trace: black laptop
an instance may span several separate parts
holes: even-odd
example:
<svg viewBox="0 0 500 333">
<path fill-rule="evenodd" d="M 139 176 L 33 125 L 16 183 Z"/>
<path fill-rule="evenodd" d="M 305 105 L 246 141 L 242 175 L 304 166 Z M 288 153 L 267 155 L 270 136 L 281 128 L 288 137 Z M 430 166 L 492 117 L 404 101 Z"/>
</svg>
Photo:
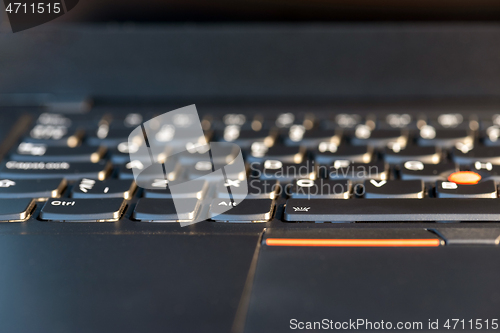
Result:
<svg viewBox="0 0 500 333">
<path fill-rule="evenodd" d="M 500 331 L 500 189 L 500 7 L 496 1 L 262 1 L 86 1 L 41 2 L 47 20 L 18 22 L 11 10 L 39 10 L 39 4 L 5 2 L 0 20 L 0 332 L 177 332 L 256 333 L 344 331 Z"/>
</svg>

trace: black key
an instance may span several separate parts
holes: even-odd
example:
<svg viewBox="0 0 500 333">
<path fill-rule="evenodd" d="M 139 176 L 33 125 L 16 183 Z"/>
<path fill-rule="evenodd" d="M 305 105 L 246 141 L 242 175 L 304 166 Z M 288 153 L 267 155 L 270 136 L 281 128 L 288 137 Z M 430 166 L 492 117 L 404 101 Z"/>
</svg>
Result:
<svg viewBox="0 0 500 333">
<path fill-rule="evenodd" d="M 386 148 L 384 152 L 384 158 L 385 162 L 392 164 L 396 164 L 403 163 L 407 161 L 419 161 L 423 163 L 432 164 L 436 164 L 440 162 L 442 153 L 439 147 L 428 146 L 424 147 L 418 146 L 408 146 L 402 150 Z"/>
<path fill-rule="evenodd" d="M 339 127 L 345 129 L 352 129 L 363 122 L 363 117 L 357 114 L 339 114 L 335 116 L 334 121 L 334 127 Z"/>
<path fill-rule="evenodd" d="M 200 180 L 194 180 L 187 182 L 182 183 L 183 186 L 175 189 L 175 198 L 190 198 L 203 199 L 209 187 L 209 183 L 202 179 Z M 171 190 L 168 182 L 163 179 L 153 179 L 144 191 L 144 198 L 172 198 Z"/>
<path fill-rule="evenodd" d="M 217 186 L 217 198 L 230 199 L 229 190 L 231 191 L 231 197 L 237 199 L 245 199 L 245 197 L 259 198 L 263 198 L 276 199 L 279 194 L 281 190 L 279 181 L 275 180 L 264 180 L 254 179 L 248 180 L 247 185 L 248 194 L 240 193 L 242 191 L 238 191 L 241 185 L 239 180 L 233 180 L 229 179 L 226 183 L 219 183 Z"/>
<path fill-rule="evenodd" d="M 188 148 L 186 151 L 176 154 L 175 156 L 181 164 L 186 165 L 193 165 L 200 161 L 211 161 L 211 157 L 214 163 L 221 164 L 226 164 L 232 161 L 236 158 L 240 151 L 236 145 L 224 144 L 217 144 L 215 152 L 215 155 L 213 150 L 210 157 L 210 145 L 206 145 L 195 147 Z"/>
<path fill-rule="evenodd" d="M 268 222 L 272 217 L 274 206 L 274 200 L 270 199 L 247 199 L 234 206 L 230 209 L 226 210 L 228 206 L 234 205 L 231 201 L 226 199 L 214 199 L 211 204 L 210 209 L 210 218 L 215 221 L 232 222 Z"/>
<path fill-rule="evenodd" d="M 130 200 L 136 188 L 135 181 L 127 180 L 110 179 L 103 181 L 85 178 L 74 184 L 71 194 L 71 198 L 83 198 L 81 199 L 89 198 L 122 198 L 128 200 Z"/>
<path fill-rule="evenodd" d="M 318 147 L 314 153 L 316 163 L 321 164 L 330 164 L 337 160 L 347 160 L 352 162 L 363 163 L 370 163 L 372 159 L 373 153 L 373 148 L 370 146 L 354 146 L 343 144 L 338 146 L 334 144 L 327 142 L 321 142 Z"/>
<path fill-rule="evenodd" d="M 468 123 L 464 117 L 463 115 L 456 113 L 452 114 L 442 114 L 437 117 L 438 118 L 431 119 L 429 123 L 433 126 L 438 127 L 445 128 L 443 129 L 458 128 L 468 128 Z"/>
<path fill-rule="evenodd" d="M 209 161 L 199 161 L 193 165 L 184 167 L 187 173 L 187 177 L 190 179 L 196 179 L 202 177 L 206 178 L 208 180 L 212 180 L 221 179 L 222 174 L 219 172 L 213 172 L 213 164 Z M 240 170 L 235 167 L 231 168 L 230 166 L 225 168 L 226 173 L 226 177 L 230 179 L 236 179 L 243 180 L 246 178 L 247 170 Z"/>
<path fill-rule="evenodd" d="M 96 178 L 100 180 L 104 180 L 111 170 L 111 164 L 103 162 L 97 163 L 73 162 L 50 162 L 36 161 L 32 162 L 8 161 L 3 163 L 0 169 L 0 178 L 28 179 L 65 178 L 69 180 L 76 180 L 83 177 L 88 178 Z"/>
<path fill-rule="evenodd" d="M 263 117 L 259 114 L 255 114 L 252 111 L 253 116 L 248 116 L 244 114 L 233 113 L 231 114 L 226 114 L 222 117 L 213 119 L 209 114 L 205 116 L 202 121 L 202 125 L 203 129 L 213 128 L 216 129 L 223 129 L 228 126 L 238 126 L 242 129 L 251 129 L 255 131 L 259 131 L 264 128 L 268 129 L 272 127 L 273 121 L 265 122 Z"/>
<path fill-rule="evenodd" d="M 461 164 L 472 164 L 476 162 L 488 163 L 496 164 L 500 164 L 500 146 L 493 147 L 477 146 L 469 151 L 462 151 L 456 148 L 453 149 L 452 154 L 454 162 Z"/>
<path fill-rule="evenodd" d="M 438 181 L 436 185 L 436 194 L 438 198 L 497 198 L 497 190 L 495 182 L 492 180 L 488 180 L 477 183 L 469 185 L 461 184 L 457 184 L 453 182 L 442 181 Z"/>
<path fill-rule="evenodd" d="M 67 183 L 66 180 L 59 178 L 53 179 L 32 179 L 26 180 L 18 179 L 14 180 L 8 179 L 0 179 L 0 198 L 4 199 L 11 198 L 34 198 L 39 200 L 44 199 L 60 197 L 62 192 L 65 188 Z"/>
<path fill-rule="evenodd" d="M 10 157 L 11 159 L 19 161 L 32 161 L 75 162 L 88 162 L 97 163 L 105 156 L 107 148 L 103 147 L 99 147 L 81 146 L 73 148 L 60 146 L 48 146 L 44 144 L 37 144 L 24 142 L 19 145 L 17 149 Z"/>
<path fill-rule="evenodd" d="M 44 125 L 36 124 L 33 128 L 29 133 L 29 135 L 22 140 L 25 142 L 48 145 L 53 146 L 61 146 L 74 147 L 78 146 L 81 142 L 84 135 L 84 131 L 73 127 L 59 126 L 48 125 Z"/>
<path fill-rule="evenodd" d="M 460 149 L 464 149 L 466 147 L 472 148 L 473 144 L 473 135 L 471 131 L 467 129 L 437 129 L 429 125 L 425 125 L 420 129 L 420 133 L 417 141 L 420 146 L 437 146 L 445 148 L 450 148 L 455 146 Z"/>
<path fill-rule="evenodd" d="M 291 163 L 284 163 L 280 161 L 276 160 L 266 160 L 258 171 L 258 175 L 260 179 L 267 180 L 275 179 L 278 180 L 287 181 L 292 180 L 297 178 L 301 178 L 316 179 L 316 168 L 313 162 L 308 161 L 301 163 L 297 164 Z"/>
<path fill-rule="evenodd" d="M 337 200 L 333 205 L 329 199 L 289 199 L 286 204 L 284 216 L 286 221 L 325 222 L 359 222 L 413 221 L 500 221 L 500 201 L 489 199 L 423 199 L 419 200 L 397 199 L 366 199 Z"/>
<path fill-rule="evenodd" d="M 110 128 L 110 126 L 106 124 L 101 124 L 95 134 L 88 137 L 86 142 L 90 145 L 95 146 L 99 146 L 114 147 L 118 146 L 121 142 L 127 142 L 131 133 L 133 129 L 120 127 L 118 128 Z"/>
<path fill-rule="evenodd" d="M 312 114 L 308 114 L 280 113 L 276 118 L 273 125 L 280 129 L 286 129 L 291 127 L 294 125 L 303 125 L 306 129 L 310 129 L 314 127 L 314 120 Z"/>
<path fill-rule="evenodd" d="M 289 194 L 293 198 L 319 198 L 342 199 L 349 199 L 352 185 L 349 179 L 341 180 L 319 179 L 314 180 L 306 179 L 299 179 L 293 182 L 293 186 Z"/>
<path fill-rule="evenodd" d="M 500 146 L 500 126 L 496 125 L 491 126 L 487 127 L 487 129 L 481 132 L 481 136 L 483 139 L 485 145 L 488 146 Z"/>
<path fill-rule="evenodd" d="M 60 126 L 69 127 L 73 125 L 72 119 L 67 115 L 60 114 L 54 113 L 41 113 L 37 119 L 36 123 L 41 125 L 45 125 Z"/>
<path fill-rule="evenodd" d="M 293 125 L 290 129 L 288 134 L 285 140 L 285 144 L 289 146 L 296 146 L 315 147 L 321 142 L 330 142 L 339 145 L 341 140 L 341 134 L 336 130 L 328 130 L 314 129 L 308 130 L 302 125 Z"/>
<path fill-rule="evenodd" d="M 35 202 L 33 199 L 25 198 L 21 198 L 17 199 L 4 199 L 0 200 L 0 222 L 9 222 L 24 221 L 30 217 L 33 211 L 35 206 Z"/>
<path fill-rule="evenodd" d="M 400 173 L 401 179 L 406 180 L 419 179 L 425 182 L 434 182 L 440 180 L 446 180 L 451 173 L 459 171 L 458 167 L 455 163 L 433 164 L 425 164 L 419 161 L 408 161 L 400 166 Z"/>
<path fill-rule="evenodd" d="M 110 199 L 49 199 L 45 204 L 40 213 L 40 219 L 44 220 L 76 222 L 98 222 L 117 221 L 121 216 L 126 206 L 124 200 L 120 198 L 112 198 Z"/>
<path fill-rule="evenodd" d="M 278 132 L 274 130 L 269 131 L 265 130 L 258 131 L 241 129 L 237 126 L 227 126 L 224 131 L 216 135 L 219 141 L 237 144 L 239 146 L 243 148 L 247 148 L 251 146 L 254 142 L 261 142 L 265 144 L 269 147 L 274 144 L 277 138 Z"/>
<path fill-rule="evenodd" d="M 198 143 L 203 145 L 211 140 L 214 132 L 209 130 L 202 133 L 201 130 L 201 126 L 196 126 L 194 121 L 199 122 L 198 118 L 194 119 L 191 114 L 183 120 L 187 120 L 186 127 L 182 126 L 174 126 L 171 124 L 163 124 L 159 129 L 150 127 L 157 122 L 157 120 L 145 122 L 144 124 L 147 135 L 147 139 L 151 147 L 171 148 L 176 147 L 178 150 L 183 149 L 182 150 L 186 149 L 186 144 L 191 143 Z M 144 140 L 141 133 L 141 137 L 136 140 Z M 190 130 L 185 130 L 190 128 L 193 129 L 196 133 Z M 199 129 L 201 135 L 197 136 Z M 185 117 L 181 117 L 178 119 L 182 119 Z M 158 120 L 161 122 L 166 120 Z M 195 134 L 197 137 L 193 137 Z"/>
<path fill-rule="evenodd" d="M 170 160 L 163 164 L 156 163 L 151 165 L 145 162 L 144 163 L 138 160 L 134 160 L 132 161 L 120 166 L 119 173 L 119 179 L 134 179 L 134 170 L 139 173 L 139 178 L 135 180 L 139 182 L 148 182 L 153 179 L 165 178 L 170 181 L 174 181 L 180 177 L 182 173 L 182 169 L 181 165 L 174 160 Z M 142 187 L 141 183 L 137 184 Z"/>
<path fill-rule="evenodd" d="M 113 164 L 125 164 L 130 162 L 131 153 L 135 160 L 138 160 L 143 162 L 147 162 L 151 160 L 151 156 L 153 156 L 153 160 L 161 162 L 165 161 L 168 155 L 169 151 L 169 147 L 165 147 L 162 149 L 155 148 L 151 150 L 134 144 L 130 144 L 127 142 L 122 142 L 113 148 L 109 148 L 109 152 L 111 156 L 111 160 Z"/>
<path fill-rule="evenodd" d="M 63 126 L 68 128 L 77 126 L 81 128 L 96 128 L 99 122 L 99 119 L 88 115 L 89 114 L 70 114 L 48 113 L 43 113 L 39 115 L 35 123 L 40 125 L 55 126 Z"/>
<path fill-rule="evenodd" d="M 406 128 L 415 128 L 416 124 L 415 121 L 415 117 L 407 113 L 403 114 L 392 113 L 388 114 L 379 121 L 376 127 L 382 129 L 387 129 L 391 128 L 396 129 L 401 128 L 399 129 Z"/>
<path fill-rule="evenodd" d="M 405 147 L 407 140 L 407 135 L 398 129 L 376 130 L 371 131 L 367 125 L 358 125 L 355 131 L 354 136 L 350 139 L 352 145 L 359 146 L 364 146 L 368 145 L 372 146 L 376 148 L 382 148 L 396 144 L 400 147 Z"/>
<path fill-rule="evenodd" d="M 500 165 L 496 165 L 488 162 L 484 163 L 478 161 L 478 162 L 473 163 L 470 168 L 470 170 L 479 174 L 483 179 L 486 178 L 491 179 L 496 181 L 500 181 Z"/>
<path fill-rule="evenodd" d="M 174 205 L 174 199 L 158 199 L 144 198 L 139 200 L 135 208 L 133 215 L 134 219 L 145 222 L 187 222 L 194 219 L 199 209 L 200 204 L 198 199 L 184 199 L 176 200 Z"/>
<path fill-rule="evenodd" d="M 389 179 L 389 166 L 383 162 L 367 163 L 352 163 L 346 160 L 337 160 L 332 165 L 328 167 L 327 174 L 330 179 L 341 179 L 362 180 L 366 179 L 385 180 Z M 320 167 L 320 173 L 322 170 L 323 166 Z"/>
<path fill-rule="evenodd" d="M 243 114 L 238 114 L 232 113 L 234 114 L 227 114 L 223 116 L 222 121 L 223 125 L 226 126 L 232 126 L 230 125 L 239 126 L 244 126 L 247 121 L 247 117 Z"/>
<path fill-rule="evenodd" d="M 383 180 L 379 181 L 373 180 L 365 180 L 364 185 L 364 197 L 368 199 L 391 199 L 395 198 L 420 199 L 424 198 L 424 192 L 425 188 L 422 180 Z"/>
<path fill-rule="evenodd" d="M 138 126 L 143 122 L 144 118 L 143 114 L 134 112 L 132 113 L 128 113 L 123 115 L 123 116 L 120 114 L 113 117 L 111 121 L 111 124 L 116 127 L 119 127 L 134 128 Z"/>
<path fill-rule="evenodd" d="M 306 152 L 306 148 L 302 146 L 284 146 L 276 145 L 269 147 L 262 143 L 254 143 L 251 147 L 250 152 L 246 159 L 250 163 L 259 162 L 263 162 L 266 160 L 277 160 L 288 163 L 300 163 L 304 160 Z"/>
<path fill-rule="evenodd" d="M 124 141 L 119 143 L 116 147 L 110 148 L 109 149 L 109 153 L 111 157 L 111 162 L 114 164 L 125 164 L 129 162 L 130 162 L 130 154 L 133 153 L 137 153 L 139 150 L 139 146 L 134 144 L 129 144 L 129 142 L 128 141 Z M 150 159 L 149 155 L 148 157 L 147 156 L 148 160 Z"/>
</svg>

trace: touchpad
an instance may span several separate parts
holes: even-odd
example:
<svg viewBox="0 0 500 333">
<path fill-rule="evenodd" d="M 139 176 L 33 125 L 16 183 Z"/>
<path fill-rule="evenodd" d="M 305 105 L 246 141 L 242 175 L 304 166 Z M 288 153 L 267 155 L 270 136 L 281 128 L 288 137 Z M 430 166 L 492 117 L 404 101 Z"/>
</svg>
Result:
<svg viewBox="0 0 500 333">
<path fill-rule="evenodd" d="M 366 331 L 385 330 L 446 330 L 450 329 L 469 330 L 473 329 L 494 330 L 498 326 L 500 302 L 500 291 L 498 284 L 500 273 L 500 248 L 493 246 L 405 246 L 390 247 L 350 246 L 300 246 L 292 242 L 286 246 L 269 246 L 264 243 L 260 251 L 245 324 L 245 333 L 312 331 L 333 330 L 362 330 Z"/>
</svg>

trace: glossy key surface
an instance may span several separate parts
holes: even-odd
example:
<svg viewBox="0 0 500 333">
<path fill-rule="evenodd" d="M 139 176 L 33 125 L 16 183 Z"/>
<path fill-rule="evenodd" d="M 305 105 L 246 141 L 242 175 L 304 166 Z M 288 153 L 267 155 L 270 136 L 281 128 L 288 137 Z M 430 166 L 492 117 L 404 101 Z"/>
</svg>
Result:
<svg viewBox="0 0 500 333">
<path fill-rule="evenodd" d="M 45 144 L 25 143 L 21 143 L 15 151 L 10 155 L 11 159 L 19 161 L 43 161 L 48 162 L 52 161 L 57 162 L 90 162 L 95 163 L 101 160 L 104 156 L 107 148 L 103 147 L 79 146 L 74 148 L 61 146 L 48 146 Z"/>
<path fill-rule="evenodd" d="M 67 180 L 60 178 L 56 178 L 52 179 L 17 179 L 13 180 L 9 179 L 0 179 L 0 198 L 4 199 L 13 198 L 25 198 L 44 199 L 60 197 L 67 184 Z"/>
<path fill-rule="evenodd" d="M 469 185 L 459 184 L 447 181 L 438 181 L 436 184 L 436 194 L 438 198 L 497 198 L 497 187 L 494 181 L 490 180 L 486 180 L 480 182 L 476 184 Z"/>
<path fill-rule="evenodd" d="M 425 188 L 422 180 L 379 180 L 364 180 L 364 197 L 367 199 L 380 199 L 384 198 L 389 199 L 399 198 L 416 199 L 423 199 Z"/>
<path fill-rule="evenodd" d="M 413 222 L 428 221 L 500 221 L 500 199 L 434 199 L 428 198 L 420 200 L 400 199 L 365 199 L 337 200 L 333 202 L 327 199 L 289 199 L 286 204 L 284 216 L 286 221 L 323 221 L 342 222 L 371 221 L 375 222 L 398 221 L 409 221 Z"/>
<path fill-rule="evenodd" d="M 190 221 L 195 217 L 199 207 L 199 200 L 195 198 L 180 199 L 183 203 L 178 203 L 177 208 L 173 199 L 144 198 L 139 200 L 136 206 L 133 214 L 133 218 L 139 221 L 148 222 L 175 222 Z M 178 208 L 182 206 L 182 210 Z"/>
<path fill-rule="evenodd" d="M 131 198 L 136 188 L 135 182 L 131 180 L 109 179 L 104 181 L 100 181 L 96 179 L 89 179 L 85 178 L 76 182 L 73 187 L 71 194 L 71 198 L 104 198 L 102 199 L 111 198 L 122 198 L 127 200 Z"/>
<path fill-rule="evenodd" d="M 59 221 L 76 222 L 96 222 L 115 221 L 120 218 L 125 207 L 124 199 L 115 198 L 107 199 L 60 199 L 51 199 L 46 202 L 40 213 L 40 219 L 45 220 Z"/>
<path fill-rule="evenodd" d="M 210 216 L 212 220 L 216 221 L 239 222 L 265 222 L 271 219 L 274 208 L 274 200 L 270 199 L 247 199 L 233 206 L 233 208 L 226 210 L 228 206 L 232 206 L 234 204 L 229 199 L 214 199 L 211 204 L 210 209 Z"/>
<path fill-rule="evenodd" d="M 24 220 L 28 218 L 32 212 L 35 205 L 35 201 L 31 199 L 27 198 L 20 198 L 18 199 L 4 199 L 0 200 L 0 222 L 9 222 L 20 221 Z"/>
<path fill-rule="evenodd" d="M 65 178 L 69 180 L 76 180 L 82 178 L 82 177 L 89 178 L 105 179 L 111 169 L 111 165 L 105 162 L 94 163 L 80 162 L 54 162 L 34 161 L 30 162 L 16 161 L 9 160 L 9 161 L 4 162 L 0 168 L 0 177 L 4 178 L 27 179 L 58 178 Z"/>
</svg>

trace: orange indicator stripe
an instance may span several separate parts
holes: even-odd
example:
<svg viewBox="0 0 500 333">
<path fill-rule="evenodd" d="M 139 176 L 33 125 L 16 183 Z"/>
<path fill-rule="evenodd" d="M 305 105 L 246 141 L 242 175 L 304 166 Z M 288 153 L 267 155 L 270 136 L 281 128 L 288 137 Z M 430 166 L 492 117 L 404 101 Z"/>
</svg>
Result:
<svg viewBox="0 0 500 333">
<path fill-rule="evenodd" d="M 440 245 L 440 239 L 301 239 L 279 238 L 269 238 L 265 241 L 267 246 L 291 246 L 314 247 L 436 247 Z"/>
</svg>

